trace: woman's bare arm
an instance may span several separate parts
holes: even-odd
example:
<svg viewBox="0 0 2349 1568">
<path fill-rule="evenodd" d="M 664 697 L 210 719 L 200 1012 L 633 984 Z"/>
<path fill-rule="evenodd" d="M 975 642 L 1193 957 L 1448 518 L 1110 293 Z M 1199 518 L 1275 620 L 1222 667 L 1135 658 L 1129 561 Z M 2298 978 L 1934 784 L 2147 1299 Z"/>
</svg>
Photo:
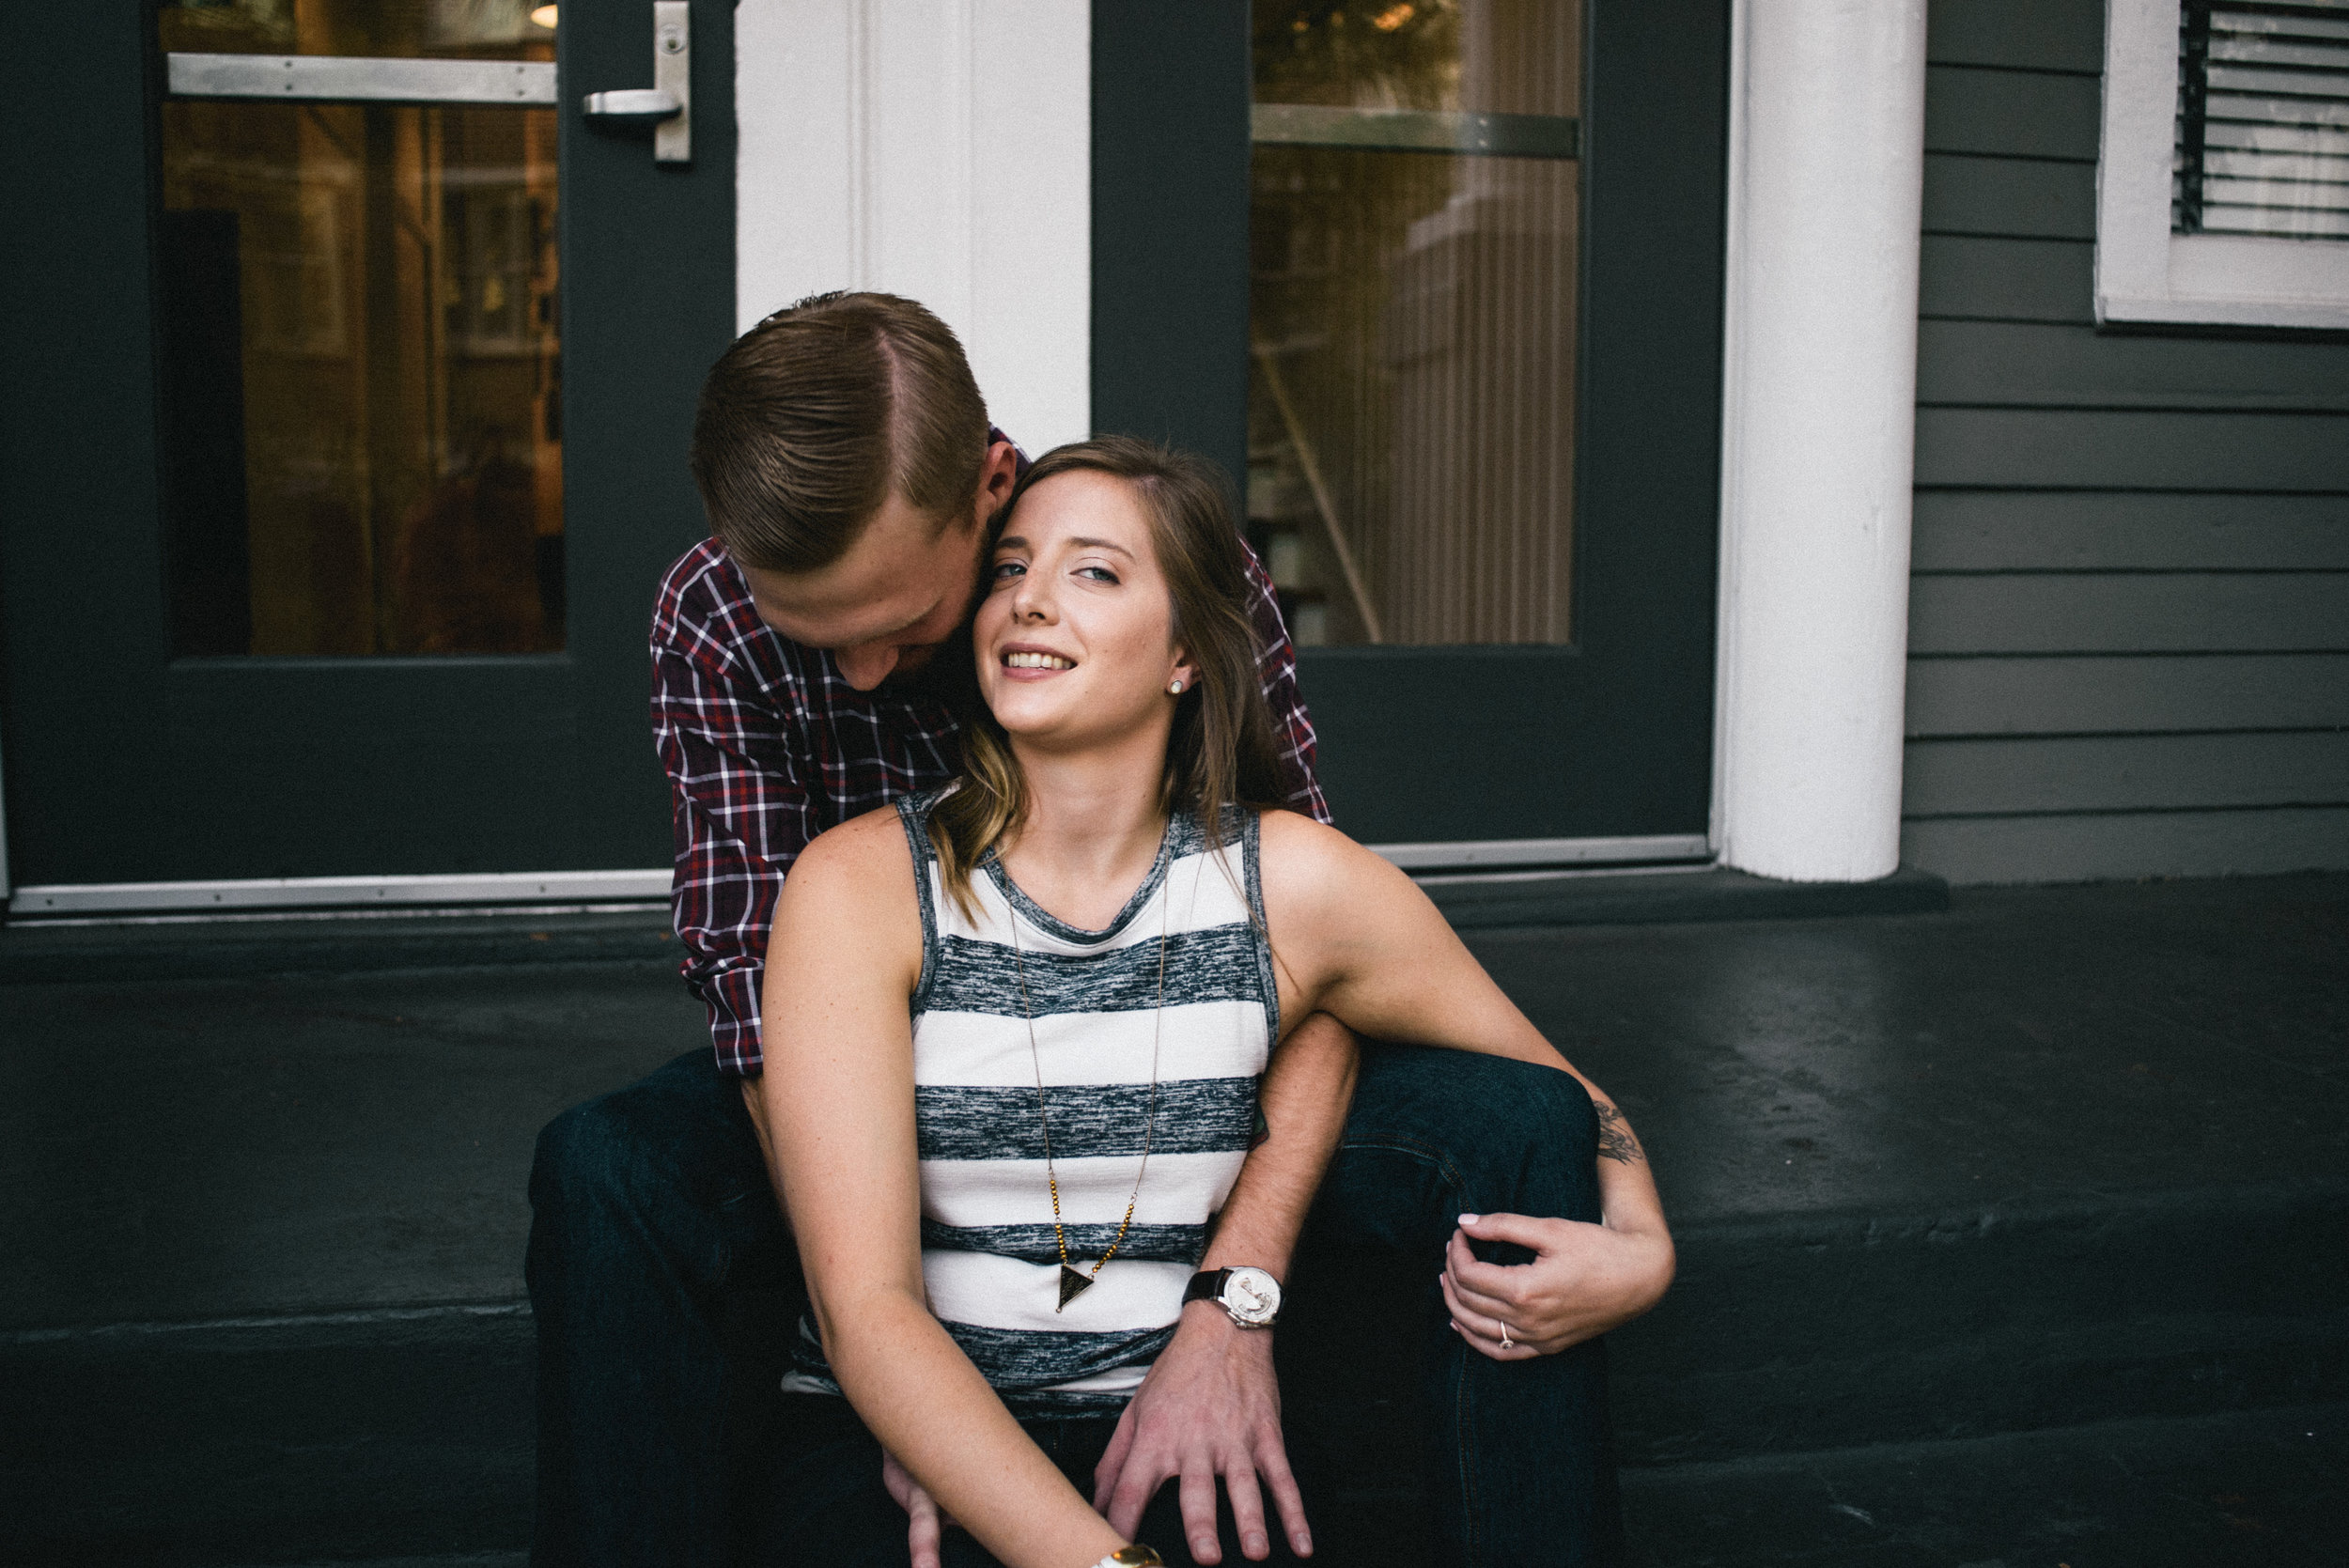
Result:
<svg viewBox="0 0 2349 1568">
<path fill-rule="evenodd" d="M 1540 1350 L 1555 1350 L 1636 1315 L 1659 1297 L 1674 1268 L 1669 1232 L 1643 1149 L 1615 1102 L 1552 1047 L 1489 977 L 1423 893 L 1392 864 L 1319 823 L 1285 812 L 1265 814 L 1262 881 L 1285 1017 L 1318 1008 L 1366 1036 L 1506 1057 L 1570 1073 L 1587 1089 L 1600 1123 L 1597 1172 L 1605 1230 L 1628 1245 L 1584 1249 L 1568 1267 L 1527 1272 L 1477 1263 L 1456 1237 L 1446 1274 L 1455 1313 L 1472 1337 L 1506 1319 L 1523 1332 L 1533 1313 Z M 1481 1223 L 1470 1229 L 1476 1237 L 1538 1246 L 1531 1229 Z M 1573 1247 L 1575 1222 L 1543 1219 L 1544 1236 L 1556 1247 Z M 1478 1347 L 1493 1354 L 1503 1349 L 1487 1334 Z M 1562 1292 L 1559 1280 L 1569 1273 L 1583 1282 Z"/>
<path fill-rule="evenodd" d="M 765 1064 L 760 1089 L 782 1197 L 798 1242 L 817 1326 L 835 1378 L 874 1436 L 951 1514 L 1011 1568 L 1078 1568 L 1127 1545 L 1032 1441 L 926 1306 L 921 1265 L 919 1183 L 909 1001 L 921 964 L 921 931 L 910 855 L 894 811 L 878 812 L 819 837 L 801 857 L 786 885 L 772 926 L 762 1008 Z"/>
</svg>

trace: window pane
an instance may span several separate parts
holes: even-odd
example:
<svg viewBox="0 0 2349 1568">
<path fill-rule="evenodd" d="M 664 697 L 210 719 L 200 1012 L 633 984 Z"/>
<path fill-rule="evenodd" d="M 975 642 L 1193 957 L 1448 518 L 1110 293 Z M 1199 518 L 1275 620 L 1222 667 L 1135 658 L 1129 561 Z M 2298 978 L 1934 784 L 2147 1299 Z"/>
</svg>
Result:
<svg viewBox="0 0 2349 1568">
<path fill-rule="evenodd" d="M 158 300 L 165 501 L 177 654 L 362 655 L 550 651 L 564 645 L 554 114 L 552 110 L 172 99 L 163 105 Z M 355 0 L 244 0 L 244 4 L 163 7 L 160 40 L 164 51 L 552 59 L 553 36 L 517 0 L 367 5 Z"/>
<path fill-rule="evenodd" d="M 1281 120 L 1323 132 L 1281 131 L 1261 112 L 1252 179 L 1249 517 L 1252 537 L 1281 587 L 1296 640 L 1308 644 L 1555 644 L 1570 640 L 1579 164 L 1570 156 L 1579 87 L 1579 6 L 1548 2 L 1334 6 L 1259 2 L 1255 9 L 1255 94 L 1258 105 L 1310 104 L 1362 112 L 1335 131 L 1328 116 Z M 1377 149 L 1380 139 L 1424 148 L 1432 133 L 1452 145 L 1545 149 L 1543 157 Z"/>
</svg>

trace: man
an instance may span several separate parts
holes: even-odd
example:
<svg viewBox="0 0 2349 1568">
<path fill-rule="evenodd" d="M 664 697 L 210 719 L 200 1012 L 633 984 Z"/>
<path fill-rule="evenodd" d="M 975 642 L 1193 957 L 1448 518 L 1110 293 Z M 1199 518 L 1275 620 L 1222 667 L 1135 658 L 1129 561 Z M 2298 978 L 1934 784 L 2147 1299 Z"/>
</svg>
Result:
<svg viewBox="0 0 2349 1568">
<path fill-rule="evenodd" d="M 745 1498 L 728 1497 L 725 1410 L 760 1391 L 723 1334 L 732 1301 L 797 1288 L 797 1262 L 770 1182 L 757 1105 L 759 990 L 769 923 L 792 860 L 822 830 L 950 777 L 957 749 L 951 683 L 968 674 L 953 644 L 976 595 L 988 521 L 1008 498 L 1025 460 L 987 417 L 959 344 L 930 312 L 892 296 L 849 293 L 805 300 L 746 333 L 712 369 L 697 416 L 692 462 L 714 534 L 667 572 L 653 619 L 654 730 L 674 791 L 676 919 L 689 983 L 708 1007 L 714 1053 L 691 1053 L 637 1084 L 564 1113 L 542 1133 L 533 1172 L 529 1281 L 540 1338 L 537 1563 L 721 1562 Z M 1418 1248 L 1446 1274 L 1424 1304 L 1434 1333 L 1461 1336 L 1427 1357 L 1435 1396 L 1457 1406 L 1443 1442 L 1459 1486 L 1439 1489 L 1439 1512 L 1467 1538 L 1517 1482 L 1510 1463 L 1547 1451 L 1508 1440 L 1510 1407 L 1532 1378 L 1570 1379 L 1590 1411 L 1570 1442 L 1604 1441 L 1596 1334 L 1647 1308 L 1670 1280 L 1670 1245 L 1559 1218 L 1579 1206 L 1599 1138 L 1591 1112 L 1495 1072 L 1520 1064 L 1377 1046 L 1360 1053 L 1360 1089 L 1341 1128 L 1359 1053 L 1343 1028 L 1316 1016 L 1283 1041 L 1262 1090 L 1268 1135 L 1221 1218 L 1204 1268 L 1249 1267 L 1282 1279 L 1326 1161 L 1330 1174 L 1315 1224 L 1333 1240 Z M 1176 1477 L 1193 1557 L 1218 1561 L 1215 1478 L 1221 1477 L 1242 1555 L 1265 1554 L 1264 1485 L 1294 1548 L 1312 1546 L 1282 1443 L 1269 1335 L 1212 1296 L 1190 1303 L 1102 1464 L 1097 1504 L 1127 1534 L 1161 1482 Z M 1269 583 L 1258 568 L 1252 608 L 1293 808 L 1327 819 L 1290 650 Z M 925 1498 L 898 1472 L 918 1558 L 935 1543 L 938 1521 Z M 1596 1463 L 1586 1508 L 1595 1540 L 1609 1534 L 1612 1501 Z M 1470 1242 L 1527 1244 L 1532 1263 L 1503 1269 L 1471 1255 Z"/>
</svg>

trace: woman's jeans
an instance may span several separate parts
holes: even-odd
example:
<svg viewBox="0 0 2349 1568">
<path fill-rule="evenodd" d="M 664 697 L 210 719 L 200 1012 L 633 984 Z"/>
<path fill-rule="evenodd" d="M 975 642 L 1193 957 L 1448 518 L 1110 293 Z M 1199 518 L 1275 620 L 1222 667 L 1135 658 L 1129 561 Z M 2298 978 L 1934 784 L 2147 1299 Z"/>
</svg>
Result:
<svg viewBox="0 0 2349 1568">
<path fill-rule="evenodd" d="M 770 1515 L 770 1475 L 751 1455 L 804 1449 L 771 1427 L 801 1404 L 773 1391 L 779 1344 L 763 1358 L 736 1342 L 744 1301 L 765 1301 L 770 1324 L 791 1322 L 801 1289 L 796 1258 L 737 1084 L 697 1049 L 632 1085 L 562 1113 L 541 1132 L 530 1182 L 534 1219 L 525 1266 L 537 1328 L 537 1503 L 532 1561 L 539 1568 L 719 1564 L 736 1560 L 747 1522 Z M 1597 1220 L 1596 1120 L 1580 1084 L 1562 1071 L 1460 1052 L 1365 1043 L 1355 1102 L 1299 1250 L 1319 1255 L 1379 1249 L 1409 1257 L 1419 1369 L 1429 1414 L 1433 1522 L 1446 1560 L 1475 1568 L 1615 1563 L 1622 1550 L 1606 1413 L 1604 1347 L 1594 1341 L 1554 1357 L 1501 1363 L 1474 1353 L 1451 1330 L 1436 1281 L 1458 1213 L 1504 1212 Z M 1347 1289 L 1346 1270 L 1315 1269 L 1317 1290 Z M 1479 1250 L 1500 1263 L 1525 1261 L 1518 1249 Z"/>
</svg>

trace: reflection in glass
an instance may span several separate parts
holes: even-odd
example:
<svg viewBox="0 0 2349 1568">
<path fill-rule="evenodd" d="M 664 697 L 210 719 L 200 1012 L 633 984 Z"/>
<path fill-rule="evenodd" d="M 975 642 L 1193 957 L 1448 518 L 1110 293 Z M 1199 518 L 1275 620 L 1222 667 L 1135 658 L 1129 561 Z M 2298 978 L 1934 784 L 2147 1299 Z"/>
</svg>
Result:
<svg viewBox="0 0 2349 1568">
<path fill-rule="evenodd" d="M 171 99 L 163 105 L 158 304 L 164 480 L 176 654 L 361 655 L 549 651 L 563 646 L 563 551 L 554 116 L 552 110 Z M 519 0 L 245 0 L 162 8 L 160 46 L 167 51 L 551 60 L 553 38 Z"/>
<path fill-rule="evenodd" d="M 1249 521 L 1299 644 L 1556 644 L 1570 640 L 1579 163 L 1570 159 L 1392 150 L 1268 144 L 1260 131 L 1252 172 Z M 1253 9 L 1256 102 L 1570 118 L 1579 112 L 1580 5 L 1551 0 L 1474 0 L 1339 5 L 1258 0 Z"/>
</svg>

